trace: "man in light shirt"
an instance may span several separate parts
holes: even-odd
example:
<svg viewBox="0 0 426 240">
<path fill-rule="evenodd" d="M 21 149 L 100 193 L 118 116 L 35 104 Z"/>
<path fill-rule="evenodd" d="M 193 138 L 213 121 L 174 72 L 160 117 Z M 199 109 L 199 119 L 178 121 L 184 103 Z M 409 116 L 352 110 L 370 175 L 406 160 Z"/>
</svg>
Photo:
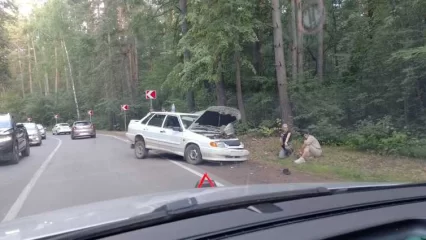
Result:
<svg viewBox="0 0 426 240">
<path fill-rule="evenodd" d="M 306 131 L 304 131 L 303 134 L 305 140 L 300 152 L 301 155 L 299 159 L 295 160 L 295 163 L 298 164 L 305 163 L 307 158 L 312 157 L 319 157 L 322 155 L 322 151 L 321 146 L 319 142 L 315 137 L 311 135 Z"/>
</svg>

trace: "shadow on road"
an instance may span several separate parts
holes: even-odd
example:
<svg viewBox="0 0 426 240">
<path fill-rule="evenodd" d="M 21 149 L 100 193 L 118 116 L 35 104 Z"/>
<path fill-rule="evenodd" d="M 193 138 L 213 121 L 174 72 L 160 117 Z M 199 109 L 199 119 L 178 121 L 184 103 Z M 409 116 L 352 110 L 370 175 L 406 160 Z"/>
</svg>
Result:
<svg viewBox="0 0 426 240">
<path fill-rule="evenodd" d="M 183 158 L 183 157 L 176 155 L 168 153 L 160 152 L 150 152 L 148 156 L 157 157 L 167 160 L 180 161 L 185 161 Z M 232 166 L 244 164 L 246 162 L 229 162 L 209 161 L 205 161 L 199 165 L 204 166 L 219 167 L 226 166 Z"/>
</svg>

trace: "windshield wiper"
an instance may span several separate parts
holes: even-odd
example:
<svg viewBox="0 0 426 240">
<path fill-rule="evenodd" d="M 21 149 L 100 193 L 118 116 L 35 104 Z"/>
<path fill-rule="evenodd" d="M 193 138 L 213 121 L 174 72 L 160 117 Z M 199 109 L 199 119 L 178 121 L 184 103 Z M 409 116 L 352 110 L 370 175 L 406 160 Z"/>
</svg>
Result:
<svg viewBox="0 0 426 240">
<path fill-rule="evenodd" d="M 286 191 L 262 194 L 257 194 L 224 200 L 220 200 L 209 203 L 200 203 L 194 198 L 187 198 L 171 202 L 163 205 L 157 208 L 151 213 L 136 216 L 120 221 L 82 229 L 50 237 L 47 239 L 90 239 L 103 237 L 143 228 L 175 221 L 213 213 L 248 207 L 254 204 L 267 203 L 271 203 L 281 201 L 287 201 L 306 198 L 331 195 L 334 193 L 327 188 L 321 187 L 309 189 Z"/>
</svg>

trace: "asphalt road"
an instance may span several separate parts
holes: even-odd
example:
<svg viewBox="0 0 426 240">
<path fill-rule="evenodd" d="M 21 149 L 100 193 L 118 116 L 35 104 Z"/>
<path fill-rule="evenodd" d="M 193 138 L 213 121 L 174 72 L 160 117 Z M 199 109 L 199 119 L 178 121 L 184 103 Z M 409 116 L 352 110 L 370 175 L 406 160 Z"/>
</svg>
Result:
<svg viewBox="0 0 426 240">
<path fill-rule="evenodd" d="M 85 139 L 71 140 L 69 135 L 53 136 L 49 133 L 47 138 L 40 147 L 32 147 L 30 156 L 21 159 L 18 165 L 0 164 L 0 220 L 7 221 L 26 216 L 73 206 L 118 198 L 165 191 L 193 188 L 204 171 L 199 167 L 189 165 L 182 161 L 170 160 L 152 153 L 149 158 L 141 160 L 135 158 L 132 150 L 124 138 L 102 135 L 98 134 L 96 139 Z M 229 183 L 212 175 L 219 185 L 229 185 Z"/>
</svg>

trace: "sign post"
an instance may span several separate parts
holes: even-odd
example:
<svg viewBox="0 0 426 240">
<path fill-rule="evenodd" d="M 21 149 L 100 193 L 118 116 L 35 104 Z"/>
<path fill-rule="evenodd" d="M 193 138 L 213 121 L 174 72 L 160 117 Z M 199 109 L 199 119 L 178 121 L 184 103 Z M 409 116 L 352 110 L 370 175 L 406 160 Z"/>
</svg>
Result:
<svg viewBox="0 0 426 240">
<path fill-rule="evenodd" d="M 125 105 L 121 105 L 121 110 L 124 111 L 124 126 L 126 132 L 127 130 L 127 124 L 126 126 L 127 122 L 127 112 L 129 109 L 129 107 L 126 103 Z"/>
<path fill-rule="evenodd" d="M 151 100 L 156 99 L 156 90 L 146 90 L 145 93 L 146 99 L 149 99 L 150 101 L 150 111 L 153 111 L 153 101 Z"/>
<path fill-rule="evenodd" d="M 57 114 L 54 115 L 55 120 L 55 124 L 57 124 L 57 120 L 59 117 L 59 115 Z"/>
<path fill-rule="evenodd" d="M 90 122 L 92 122 L 92 120 L 93 110 L 89 110 L 88 113 Z"/>
</svg>

